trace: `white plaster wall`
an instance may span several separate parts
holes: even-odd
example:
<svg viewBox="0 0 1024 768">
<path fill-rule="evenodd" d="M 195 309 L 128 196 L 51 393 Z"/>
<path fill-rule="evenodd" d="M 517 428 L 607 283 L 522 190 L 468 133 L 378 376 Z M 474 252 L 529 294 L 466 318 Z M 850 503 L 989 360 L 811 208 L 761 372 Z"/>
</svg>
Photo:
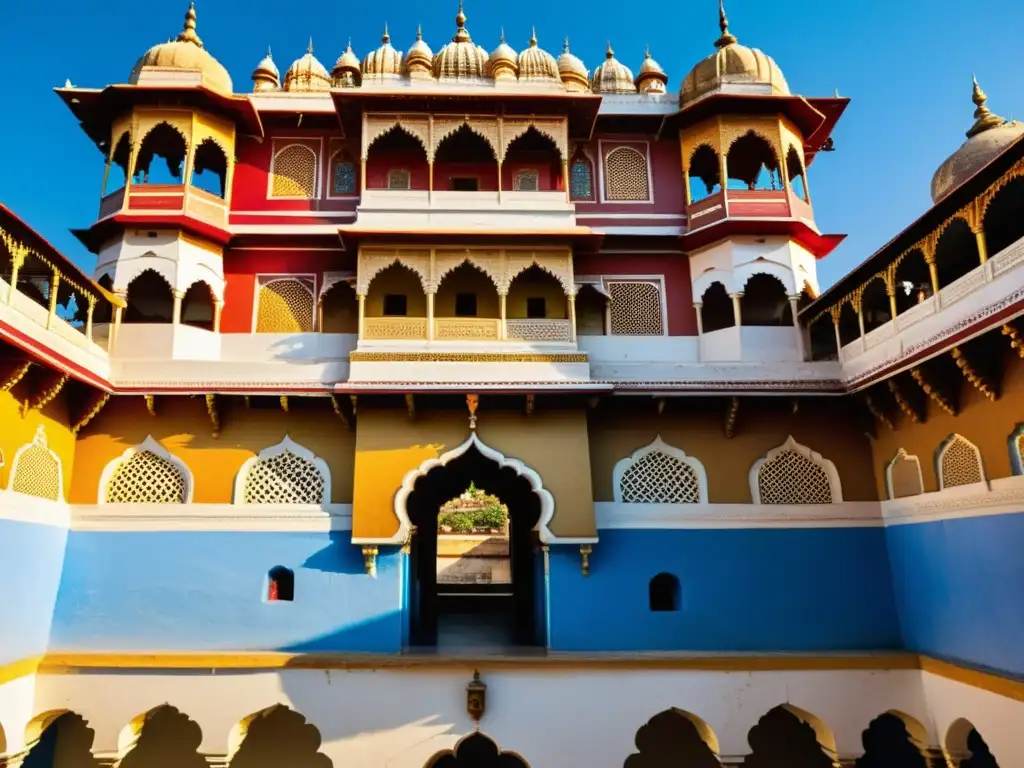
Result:
<svg viewBox="0 0 1024 768">
<path fill-rule="evenodd" d="M 690 255 L 693 294 L 697 301 L 714 281 L 721 282 L 729 293 L 741 292 L 752 275 L 759 273 L 772 274 L 780 279 L 790 296 L 799 293 L 806 281 L 817 295 L 819 287 L 816 271 L 816 261 L 813 255 L 799 244 L 787 238 L 776 237 L 764 238 L 742 237 L 722 242 Z"/>
<path fill-rule="evenodd" d="M 16 752 L 24 746 L 24 735 L 25 727 L 34 716 L 42 711 L 36 709 L 34 703 L 36 683 L 36 674 L 18 678 L 0 685 L 0 726 L 6 739 L 8 753 Z"/>
<path fill-rule="evenodd" d="M 363 193 L 358 210 L 356 226 L 403 230 L 413 228 L 472 229 L 556 229 L 572 227 L 576 225 L 575 206 L 567 201 L 565 193 L 545 191 L 531 192 L 502 191 L 500 198 L 496 191 L 461 192 L 455 191 L 435 191 L 429 194 L 421 190 L 368 190 Z"/>
<path fill-rule="evenodd" d="M 216 295 L 223 301 L 224 285 L 222 255 L 213 253 L 179 238 L 176 231 L 158 230 L 127 230 L 122 237 L 110 243 L 99 251 L 94 276 L 97 280 L 105 274 L 111 275 L 115 291 L 125 291 L 133 279 L 147 269 L 153 269 L 164 278 L 173 289 L 184 291 L 196 280 L 204 280 L 210 285 Z M 149 236 L 150 232 L 156 232 L 154 237 Z"/>
</svg>

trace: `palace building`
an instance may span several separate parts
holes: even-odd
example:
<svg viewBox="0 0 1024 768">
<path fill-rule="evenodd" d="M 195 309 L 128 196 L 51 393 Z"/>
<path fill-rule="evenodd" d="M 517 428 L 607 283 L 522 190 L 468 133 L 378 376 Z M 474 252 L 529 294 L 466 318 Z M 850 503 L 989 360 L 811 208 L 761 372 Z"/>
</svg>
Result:
<svg viewBox="0 0 1024 768">
<path fill-rule="evenodd" d="M 0 766 L 266 768 L 670 767 L 1018 768 L 1024 765 L 1024 319 L 1024 124 L 996 116 L 975 81 L 973 125 L 963 89 L 965 143 L 935 171 L 931 209 L 825 291 L 815 268 L 844 239 L 815 218 L 810 175 L 829 172 L 830 137 L 849 100 L 800 95 L 771 56 L 740 41 L 723 8 L 677 90 L 650 51 L 581 51 L 557 39 L 481 40 L 460 2 L 450 40 L 392 39 L 361 56 L 349 46 L 332 61 L 312 45 L 286 68 L 268 51 L 243 85 L 213 55 L 232 41 L 202 39 L 193 6 L 176 38 L 148 49 L 119 84 L 55 89 L 104 159 L 94 164 L 104 186 L 94 221 L 68 222 L 97 261 L 87 275 L 8 208 L 0 205 L 0 556 L 7 582 L 0 594 Z"/>
</svg>

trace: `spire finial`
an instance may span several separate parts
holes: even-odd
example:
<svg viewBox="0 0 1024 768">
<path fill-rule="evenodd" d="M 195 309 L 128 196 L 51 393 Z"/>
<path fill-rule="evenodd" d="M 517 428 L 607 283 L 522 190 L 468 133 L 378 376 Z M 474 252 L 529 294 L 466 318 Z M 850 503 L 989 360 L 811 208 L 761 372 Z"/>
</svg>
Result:
<svg viewBox="0 0 1024 768">
<path fill-rule="evenodd" d="M 312 36 L 310 36 L 308 45 L 307 50 L 307 54 L 312 55 L 314 50 L 313 41 L 313 40 Z"/>
<path fill-rule="evenodd" d="M 976 107 L 974 114 L 975 122 L 965 135 L 969 138 L 992 128 L 1005 124 L 1003 118 L 992 113 L 986 104 L 988 98 L 978 82 L 977 78 L 972 75 L 973 87 L 972 100 Z"/>
<path fill-rule="evenodd" d="M 470 41 L 470 36 L 468 30 L 466 30 L 465 26 L 467 19 L 463 7 L 463 0 L 459 0 L 459 4 L 458 13 L 456 17 L 457 30 L 456 34 L 453 38 L 453 42 L 466 42 Z"/>
<path fill-rule="evenodd" d="M 649 44 L 645 44 L 645 59 L 649 59 L 652 58 L 650 49 Z"/>
<path fill-rule="evenodd" d="M 614 56 L 614 52 L 610 40 L 607 42 L 606 53 L 606 58 L 611 60 Z"/>
<path fill-rule="evenodd" d="M 417 28 L 417 35 L 416 40 L 418 41 L 422 41 L 423 37 L 422 36 L 422 25 L 418 23 Z"/>
<path fill-rule="evenodd" d="M 531 32 L 531 37 L 529 43 L 530 47 L 536 47 L 538 43 L 537 39 L 535 26 L 533 26 Z"/>
<path fill-rule="evenodd" d="M 383 35 L 382 36 L 382 43 L 386 44 L 390 41 L 390 37 L 388 28 L 388 24 L 385 20 Z"/>
<path fill-rule="evenodd" d="M 568 35 L 564 39 L 563 49 L 563 53 L 570 54 L 570 45 Z"/>
<path fill-rule="evenodd" d="M 725 9 L 724 0 L 719 0 L 719 23 L 721 35 L 715 43 L 715 48 L 721 48 L 733 44 L 737 42 L 737 38 L 728 31 L 728 20 Z"/>
<path fill-rule="evenodd" d="M 185 15 L 185 20 L 182 31 L 176 39 L 180 42 L 190 42 L 202 48 L 203 44 L 196 31 L 196 21 L 197 19 L 194 2 L 190 2 L 189 7 Z"/>
<path fill-rule="evenodd" d="M 500 29 L 499 43 L 502 44 L 506 43 L 504 32 L 503 25 Z"/>
</svg>

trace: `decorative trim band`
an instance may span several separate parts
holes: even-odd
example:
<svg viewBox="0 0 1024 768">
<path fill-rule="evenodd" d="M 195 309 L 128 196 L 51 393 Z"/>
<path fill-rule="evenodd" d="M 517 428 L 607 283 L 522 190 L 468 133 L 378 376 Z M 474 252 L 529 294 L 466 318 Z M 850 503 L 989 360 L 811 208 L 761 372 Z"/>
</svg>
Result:
<svg viewBox="0 0 1024 768">
<path fill-rule="evenodd" d="M 778 505 L 702 503 L 688 504 L 660 504 L 608 502 L 595 503 L 597 530 L 654 529 L 671 530 L 708 529 L 846 528 L 857 527 L 879 527 L 884 525 L 879 503 L 874 501 L 859 501 L 828 504 Z"/>
<path fill-rule="evenodd" d="M 75 505 L 70 508 L 71 529 L 77 531 L 130 532 L 206 531 L 311 533 L 340 531 L 350 531 L 352 527 L 352 504 L 301 505 L 188 504 L 184 505 L 150 504 L 104 504 L 100 505 Z"/>
<path fill-rule="evenodd" d="M 475 353 L 470 352 L 458 353 L 424 352 L 364 352 L 354 351 L 349 354 L 349 362 L 448 362 L 459 363 L 470 362 L 525 363 L 588 363 L 587 353 L 540 354 L 532 353 Z"/>
<path fill-rule="evenodd" d="M 0 520 L 67 528 L 69 524 L 69 508 L 67 504 L 37 497 L 10 490 L 0 490 Z"/>
<path fill-rule="evenodd" d="M 950 488 L 940 491 L 881 502 L 881 513 L 886 526 L 929 522 L 965 518 L 1024 513 L 1024 475 L 994 479 L 990 482 Z"/>
</svg>

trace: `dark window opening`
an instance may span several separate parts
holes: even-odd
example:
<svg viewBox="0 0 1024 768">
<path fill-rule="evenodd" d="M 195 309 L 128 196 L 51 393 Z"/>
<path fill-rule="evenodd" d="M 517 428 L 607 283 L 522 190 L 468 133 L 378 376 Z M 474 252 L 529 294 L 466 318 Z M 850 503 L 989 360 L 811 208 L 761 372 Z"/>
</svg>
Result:
<svg viewBox="0 0 1024 768">
<path fill-rule="evenodd" d="M 450 187 L 451 191 L 478 191 L 479 187 L 479 179 L 475 177 L 450 177 Z"/>
<path fill-rule="evenodd" d="M 656 612 L 674 612 L 680 609 L 679 589 L 679 580 L 673 574 L 662 573 L 652 578 L 649 584 L 649 600 L 650 610 Z"/>
<path fill-rule="evenodd" d="M 477 317 L 477 297 L 475 293 L 458 293 L 455 297 L 455 317 Z"/>
<path fill-rule="evenodd" d="M 294 600 L 294 575 L 291 570 L 282 566 L 276 566 L 269 571 L 268 575 L 267 598 L 268 601 L 286 601 L 290 602 Z"/>
<path fill-rule="evenodd" d="M 546 306 L 546 299 L 543 297 L 527 297 L 527 319 L 543 319 L 547 317 Z"/>
<path fill-rule="evenodd" d="M 404 294 L 386 294 L 383 300 L 383 316 L 407 316 L 407 296 Z"/>
</svg>

